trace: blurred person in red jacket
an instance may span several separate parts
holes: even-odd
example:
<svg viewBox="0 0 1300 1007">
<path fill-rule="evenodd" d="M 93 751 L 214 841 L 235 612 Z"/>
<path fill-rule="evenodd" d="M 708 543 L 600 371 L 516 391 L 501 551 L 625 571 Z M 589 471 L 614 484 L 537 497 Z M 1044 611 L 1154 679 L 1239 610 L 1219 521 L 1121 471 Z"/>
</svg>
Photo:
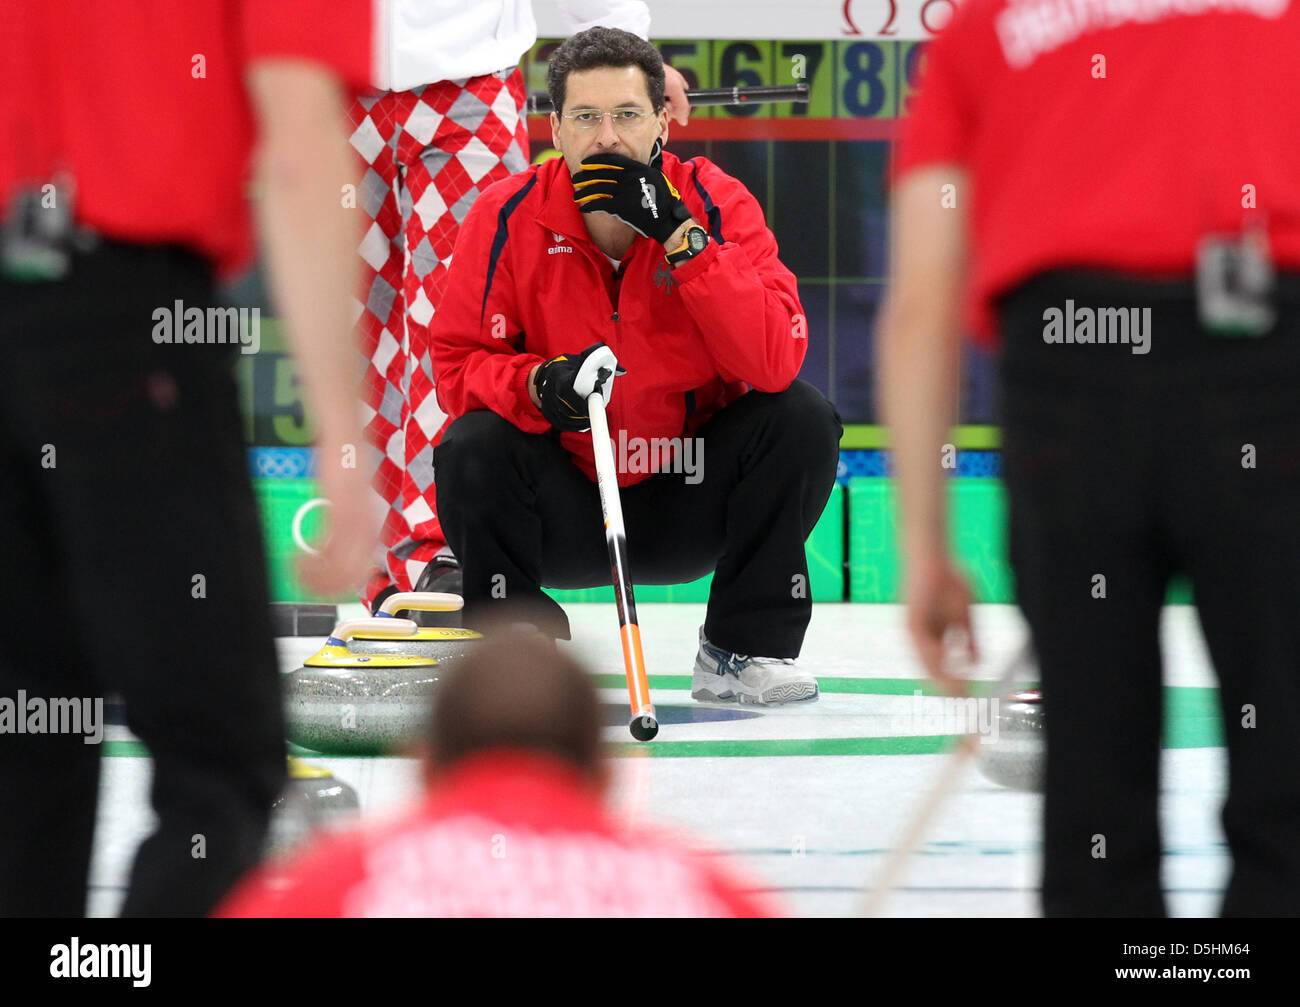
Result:
<svg viewBox="0 0 1300 1007">
<path fill-rule="evenodd" d="M 321 841 L 283 865 L 268 865 L 241 885 L 216 915 L 239 917 L 297 917 L 749 917 L 771 915 L 715 858 L 693 850 L 679 839 L 619 825 L 604 804 L 608 768 L 600 754 L 600 708 L 587 671 L 536 632 L 515 629 L 493 637 L 465 659 L 440 685 L 431 720 L 425 769 L 427 792 L 416 806 L 392 819 Z"/>
<path fill-rule="evenodd" d="M 376 538 L 363 475 L 347 462 L 363 442 L 355 405 L 358 383 L 349 299 L 357 278 L 358 215 L 341 204 L 340 190 L 356 173 L 345 130 L 347 94 L 372 75 L 370 0 L 223 0 L 219 2 L 25 0 L 7 6 L 0 46 L 0 286 L 5 393 L 0 399 L 0 531 L 8 565 L 0 584 L 0 850 L 0 916 L 80 916 L 85 910 L 102 754 L 85 721 L 46 721 L 44 709 L 93 710 L 107 693 L 123 696 L 128 726 L 154 759 L 151 798 L 158 822 L 136 853 L 122 910 L 125 915 L 204 915 L 260 856 L 272 804 L 285 776 L 284 731 L 258 508 L 250 482 L 232 366 L 239 354 L 258 351 L 259 317 L 219 304 L 214 280 L 249 265 L 255 238 L 247 191 L 251 167 L 259 168 L 258 215 L 274 301 L 301 366 L 307 406 L 317 424 L 318 478 L 331 507 L 331 538 L 305 574 L 315 589 L 333 594 L 360 582 Z"/>
<path fill-rule="evenodd" d="M 817 699 L 818 683 L 795 664 L 812 611 L 804 546 L 835 484 L 841 423 L 832 404 L 798 376 L 810 336 L 793 274 L 783 265 L 759 204 L 741 183 L 702 157 L 681 161 L 663 148 L 668 127 L 662 62 L 652 45 L 628 33 L 598 26 L 576 35 L 553 53 L 548 72 L 553 142 L 562 155 L 493 185 L 478 198 L 464 222 L 431 338 L 438 399 L 449 418 L 435 452 L 437 509 L 449 543 L 462 564 L 466 625 L 504 607 L 556 638 L 569 638 L 568 618 L 541 587 L 588 588 L 611 583 L 583 384 L 590 356 L 602 343 L 614 351 L 622 370 L 605 388 L 632 574 L 641 583 L 673 584 L 713 574 L 708 612 L 700 633 L 692 692 L 697 699 L 772 704 Z"/>
<path fill-rule="evenodd" d="M 999 349 L 1002 458 L 1008 498 L 1010 559 L 1042 676 L 1046 742 L 1042 906 L 1048 916 L 1164 915 L 1159 815 L 1163 676 L 1159 628 L 1169 577 L 1184 570 L 1192 581 L 1200 624 L 1217 674 L 1230 781 L 1222 823 L 1235 860 L 1222 905 L 1224 915 L 1295 915 L 1300 909 L 1300 730 L 1300 394 L 1300 97 L 1293 54 L 1300 49 L 1300 6 L 1293 0 L 1185 4 L 1128 0 L 1086 5 L 1050 0 L 968 0 L 927 50 L 924 76 L 904 129 L 894 172 L 892 283 L 881 324 L 880 385 L 897 468 L 909 631 L 929 672 L 951 683 L 946 645 L 964 636 L 971 646 L 970 589 L 950 553 L 943 454 L 954 418 L 963 320 L 984 346 Z"/>
</svg>

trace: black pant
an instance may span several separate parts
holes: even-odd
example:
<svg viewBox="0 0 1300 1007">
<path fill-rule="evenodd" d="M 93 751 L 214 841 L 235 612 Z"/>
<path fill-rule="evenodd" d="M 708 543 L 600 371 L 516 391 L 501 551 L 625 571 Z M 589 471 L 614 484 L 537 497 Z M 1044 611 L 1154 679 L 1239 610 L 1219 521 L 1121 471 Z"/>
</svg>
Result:
<svg viewBox="0 0 1300 1007">
<path fill-rule="evenodd" d="M 91 698 L 114 692 L 124 697 L 129 727 L 153 756 L 152 801 L 160 821 L 135 855 L 124 914 L 202 915 L 259 856 L 272 804 L 283 781 L 285 756 L 277 665 L 269 619 L 259 520 L 247 473 L 228 346 L 154 344 L 154 309 L 207 306 L 213 298 L 207 267 L 183 251 L 108 245 L 77 260 L 66 281 L 27 285 L 0 282 L 5 392 L 0 398 L 0 526 L 6 562 L 0 595 L 0 697 Z M 100 769 L 100 748 L 77 735 L 3 734 L 0 748 L 0 915 L 81 915 L 84 911 Z"/>
<path fill-rule="evenodd" d="M 711 642 L 736 652 L 775 657 L 797 657 L 812 612 L 804 544 L 824 509 L 835 480 L 841 424 L 835 408 L 811 386 L 799 381 L 782 393 L 749 392 L 711 418 L 697 432 L 703 479 L 690 483 L 686 473 L 659 473 L 620 491 L 633 581 L 648 584 L 681 583 L 714 572 L 705 630 Z M 611 573 L 597 486 L 578 469 L 558 440 L 548 435 L 528 435 L 490 411 L 467 412 L 447 429 L 435 454 L 438 514 L 449 544 L 463 565 L 466 626 L 506 608 L 558 638 L 569 639 L 568 621 L 561 607 L 541 592 L 541 587 L 587 588 L 611 584 Z"/>
<path fill-rule="evenodd" d="M 1177 570 L 1190 574 L 1202 629 L 1218 676 L 1231 775 L 1222 819 L 1235 861 L 1222 909 L 1225 914 L 1300 915 L 1300 489 L 1300 302 L 1284 300 L 1275 332 L 1258 340 L 1210 338 L 1198 325 L 1190 285 L 1141 283 L 1109 275 L 1059 273 L 1040 276 L 1003 301 L 1003 411 L 1004 459 L 1018 597 L 1032 629 L 1043 678 L 1047 745 L 1043 905 L 1050 915 L 1162 915 L 1165 910 L 1159 876 L 1161 848 L 1157 812 L 1162 700 L 1158 623 L 1167 580 Z M 1079 307 L 1151 307 L 1151 352 L 1136 356 L 1127 345 L 1045 344 L 1045 309 L 1064 309 L 1069 298 Z"/>
</svg>

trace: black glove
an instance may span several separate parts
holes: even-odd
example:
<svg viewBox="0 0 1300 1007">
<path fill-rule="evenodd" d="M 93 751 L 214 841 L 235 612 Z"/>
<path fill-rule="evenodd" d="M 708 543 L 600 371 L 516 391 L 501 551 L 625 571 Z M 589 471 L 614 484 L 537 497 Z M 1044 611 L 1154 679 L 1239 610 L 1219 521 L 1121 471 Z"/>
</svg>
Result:
<svg viewBox="0 0 1300 1007">
<path fill-rule="evenodd" d="M 691 216 L 679 193 L 663 173 L 660 146 L 657 142 L 649 165 L 615 153 L 593 154 L 582 161 L 582 169 L 572 176 L 576 201 L 584 213 L 603 211 L 615 216 L 643 235 L 663 243 Z"/>
<path fill-rule="evenodd" d="M 607 402 L 611 393 L 614 375 L 626 373 L 603 343 L 595 343 L 576 355 L 560 355 L 541 363 L 535 378 L 541 413 L 558 430 L 580 432 L 590 429 L 587 398 L 593 391 L 600 390 Z M 595 358 L 596 351 L 605 351 Z"/>
</svg>

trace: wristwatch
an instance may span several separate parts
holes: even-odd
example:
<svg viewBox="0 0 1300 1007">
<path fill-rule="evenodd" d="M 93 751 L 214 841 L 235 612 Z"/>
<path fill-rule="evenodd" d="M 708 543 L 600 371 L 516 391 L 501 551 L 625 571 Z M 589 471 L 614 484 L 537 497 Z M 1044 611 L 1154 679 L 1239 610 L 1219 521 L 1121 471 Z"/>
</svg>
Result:
<svg viewBox="0 0 1300 1007">
<path fill-rule="evenodd" d="M 666 255 L 665 259 L 669 264 L 676 265 L 689 260 L 697 255 L 707 247 L 710 239 L 707 230 L 697 225 L 693 225 L 686 230 L 681 245 Z"/>
</svg>

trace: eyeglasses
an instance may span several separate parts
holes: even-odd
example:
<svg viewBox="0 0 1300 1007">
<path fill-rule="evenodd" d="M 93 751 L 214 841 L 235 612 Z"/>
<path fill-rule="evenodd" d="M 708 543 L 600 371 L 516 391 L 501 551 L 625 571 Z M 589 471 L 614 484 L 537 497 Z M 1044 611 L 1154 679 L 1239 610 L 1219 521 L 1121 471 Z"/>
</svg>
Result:
<svg viewBox="0 0 1300 1007">
<path fill-rule="evenodd" d="M 605 116 L 609 116 L 615 129 L 621 132 L 633 131 L 653 117 L 653 113 L 634 108 L 620 108 L 606 113 L 595 109 L 580 109 L 574 112 L 561 115 L 561 118 L 571 121 L 577 129 L 587 131 L 599 128 L 603 123 Z"/>
</svg>

